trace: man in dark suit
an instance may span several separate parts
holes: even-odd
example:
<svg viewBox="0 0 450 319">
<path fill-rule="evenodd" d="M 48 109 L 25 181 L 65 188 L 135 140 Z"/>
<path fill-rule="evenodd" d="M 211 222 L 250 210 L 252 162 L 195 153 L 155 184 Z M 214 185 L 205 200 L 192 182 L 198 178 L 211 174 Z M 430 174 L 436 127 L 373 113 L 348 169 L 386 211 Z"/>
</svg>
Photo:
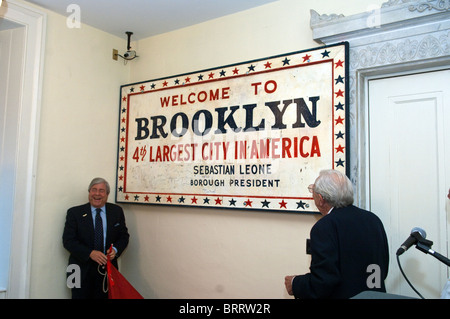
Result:
<svg viewBox="0 0 450 319">
<path fill-rule="evenodd" d="M 351 182 L 344 174 L 334 170 L 326 170 L 321 172 L 314 184 L 309 186 L 317 208 L 323 216 L 312 228 L 310 234 L 310 246 L 311 258 L 310 273 L 298 276 L 285 276 L 285 285 L 288 293 L 298 298 L 350 298 L 363 291 L 372 290 L 386 292 L 384 281 L 387 276 L 389 260 L 388 242 L 382 222 L 375 214 L 353 206 L 353 188 Z"/>
<path fill-rule="evenodd" d="M 75 264 L 79 266 L 81 274 L 80 287 L 76 287 L 72 288 L 72 298 L 76 299 L 81 298 L 107 298 L 107 294 L 106 289 L 103 285 L 104 274 L 106 270 L 107 256 L 111 259 L 113 265 L 117 268 L 117 259 L 122 253 L 127 246 L 129 241 L 129 234 L 126 226 L 124 214 L 122 208 L 116 204 L 107 203 L 108 196 L 110 192 L 110 187 L 107 181 L 101 178 L 94 178 L 90 184 L 88 190 L 89 203 L 82 205 L 70 208 L 67 212 L 66 220 L 63 235 L 63 245 L 70 253 L 69 264 Z M 113 245 L 112 249 L 109 247 Z"/>
</svg>

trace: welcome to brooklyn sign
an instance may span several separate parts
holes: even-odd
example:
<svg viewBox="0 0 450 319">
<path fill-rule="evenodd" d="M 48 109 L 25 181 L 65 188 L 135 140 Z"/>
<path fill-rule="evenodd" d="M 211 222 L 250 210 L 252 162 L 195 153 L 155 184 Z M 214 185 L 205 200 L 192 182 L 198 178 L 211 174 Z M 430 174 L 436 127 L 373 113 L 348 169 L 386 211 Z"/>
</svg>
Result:
<svg viewBox="0 0 450 319">
<path fill-rule="evenodd" d="M 337 169 L 347 173 L 348 155 L 348 43 L 334 45 L 276 56 L 190 73 L 121 86 L 116 202 L 130 203 L 276 211 L 281 212 L 318 212 L 308 188 L 323 169 Z"/>
</svg>

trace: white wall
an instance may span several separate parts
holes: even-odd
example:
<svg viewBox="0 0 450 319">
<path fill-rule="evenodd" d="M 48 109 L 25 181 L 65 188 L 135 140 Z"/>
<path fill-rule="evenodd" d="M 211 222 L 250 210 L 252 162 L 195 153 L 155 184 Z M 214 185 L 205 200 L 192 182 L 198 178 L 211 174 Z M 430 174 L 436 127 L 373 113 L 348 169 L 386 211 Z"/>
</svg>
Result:
<svg viewBox="0 0 450 319">
<path fill-rule="evenodd" d="M 122 261 L 122 271 L 146 297 L 155 298 L 287 298 L 284 287 L 284 275 L 308 272 L 310 259 L 305 253 L 305 240 L 309 235 L 310 228 L 317 220 L 319 216 L 247 212 L 223 210 L 150 206 L 130 206 L 126 209 L 129 213 L 128 222 L 134 236 Z M 345 13 L 336 1 L 313 1 L 283 0 L 253 9 L 139 41 L 135 45 L 140 57 L 132 63 L 131 82 L 142 81 L 240 62 L 320 46 L 312 40 L 309 25 L 311 8 L 321 13 Z M 354 1 L 352 10 L 365 11 L 369 2 Z"/>
<path fill-rule="evenodd" d="M 126 40 L 105 33 L 85 25 L 78 29 L 67 28 L 65 17 L 48 11 L 47 36 L 44 67 L 38 162 L 36 185 L 36 198 L 32 249 L 31 286 L 30 297 L 35 298 L 64 298 L 70 296 L 65 280 L 68 255 L 62 245 L 62 235 L 66 212 L 69 207 L 88 201 L 88 185 L 91 179 L 97 176 L 102 176 L 113 182 L 115 177 L 114 169 L 116 156 L 118 118 L 119 86 L 128 80 L 129 67 L 112 59 L 112 49 L 126 47 Z"/>
<path fill-rule="evenodd" d="M 124 48 L 127 40 L 114 37 L 84 25 L 79 29 L 68 29 L 65 25 L 65 16 L 49 13 L 48 19 L 38 168 L 31 282 L 31 298 L 65 298 L 70 296 L 65 280 L 65 270 L 68 255 L 62 246 L 61 237 L 67 208 L 87 201 L 87 185 L 92 177 L 99 175 L 109 179 L 114 186 L 116 164 L 119 94 L 119 85 L 199 70 L 319 46 L 312 39 L 309 26 L 310 16 L 309 10 L 314 9 L 320 13 L 343 13 L 347 15 L 363 11 L 377 0 L 348 0 L 344 9 L 341 2 L 333 1 L 280 0 L 270 4 L 168 33 L 142 40 L 132 46 L 138 51 L 139 58 L 124 65 L 111 59 L 111 48 Z M 129 246 L 121 259 L 121 271 L 145 298 L 288 298 L 284 288 L 284 275 L 308 272 L 310 259 L 305 253 L 305 242 L 311 227 L 318 219 L 317 215 L 288 214 L 173 207 L 123 205 L 131 237 Z"/>
</svg>

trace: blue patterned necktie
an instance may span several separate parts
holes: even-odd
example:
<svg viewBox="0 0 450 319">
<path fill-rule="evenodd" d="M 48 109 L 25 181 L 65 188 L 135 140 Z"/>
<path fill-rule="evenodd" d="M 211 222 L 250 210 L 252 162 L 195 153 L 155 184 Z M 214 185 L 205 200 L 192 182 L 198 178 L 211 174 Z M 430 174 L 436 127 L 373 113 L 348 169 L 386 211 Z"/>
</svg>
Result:
<svg viewBox="0 0 450 319">
<path fill-rule="evenodd" d="M 101 209 L 97 207 L 96 212 L 95 222 L 94 239 L 94 249 L 99 251 L 104 252 L 104 246 L 103 225 L 101 215 L 100 217 Z"/>
</svg>

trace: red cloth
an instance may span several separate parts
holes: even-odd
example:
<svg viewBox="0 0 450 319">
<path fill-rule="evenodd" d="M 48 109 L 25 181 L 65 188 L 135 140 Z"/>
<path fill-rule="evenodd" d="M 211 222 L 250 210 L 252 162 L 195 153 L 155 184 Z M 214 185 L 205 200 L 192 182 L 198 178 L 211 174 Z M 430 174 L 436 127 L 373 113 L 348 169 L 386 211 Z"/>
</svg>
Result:
<svg viewBox="0 0 450 319">
<path fill-rule="evenodd" d="M 108 299 L 144 299 L 139 293 L 126 279 L 112 264 L 108 257 L 107 265 L 108 287 Z"/>
</svg>

